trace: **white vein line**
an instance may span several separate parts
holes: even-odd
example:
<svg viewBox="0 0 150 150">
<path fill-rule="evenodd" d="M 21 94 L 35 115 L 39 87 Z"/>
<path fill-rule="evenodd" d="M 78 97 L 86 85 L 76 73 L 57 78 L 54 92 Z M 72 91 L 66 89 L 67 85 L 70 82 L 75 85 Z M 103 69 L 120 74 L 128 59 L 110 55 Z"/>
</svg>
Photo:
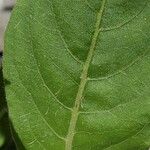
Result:
<svg viewBox="0 0 150 150">
<path fill-rule="evenodd" d="M 70 51 L 66 42 L 64 39 L 60 30 L 56 29 L 57 30 L 53 30 L 53 31 L 59 31 L 57 32 L 60 36 L 61 40 L 62 40 L 66 50 L 75 61 L 81 64 L 83 64 L 83 62 L 73 55 L 71 51 Z M 33 19 L 37 22 L 44 28 L 49 31 L 52 31 L 52 30 L 48 29 L 50 28 L 48 28 L 40 22 L 34 18 Z M 55 14 L 54 15 L 55 17 Z"/>
<path fill-rule="evenodd" d="M 38 139 L 34 139 L 34 140 L 28 143 L 27 142 L 27 146 L 29 146 L 36 142 L 37 140 Z"/>
<path fill-rule="evenodd" d="M 135 133 L 130 136 L 129 136 L 127 138 L 117 143 L 113 144 L 105 148 L 103 150 L 107 150 L 109 147 L 115 146 L 115 145 L 118 145 L 138 135 L 140 132 L 142 132 L 147 125 L 149 125 L 149 123 L 145 124 L 144 126 L 142 123 L 141 125 L 143 125 L 143 127 Z M 78 133 L 86 133 L 90 135 L 97 134 L 99 135 L 99 133 L 98 132 L 96 132 L 95 133 L 94 132 L 92 133 L 92 132 L 87 132 L 87 131 L 80 131 L 80 132 L 77 132 L 77 135 Z M 80 145 L 74 146 L 74 148 L 81 147 L 83 144 Z M 103 133 L 107 133 L 108 132 L 108 135 L 110 131 L 105 131 Z M 93 150 L 92 147 L 90 147 L 90 150 Z M 124 130 L 119 130 L 119 131 L 124 131 Z M 93 145 L 94 147 L 95 145 Z M 100 134 L 101 135 L 101 134 Z M 92 146 L 92 145 L 91 146 Z"/>
<path fill-rule="evenodd" d="M 145 125 L 141 124 L 142 128 L 135 133 L 133 134 L 135 135 L 132 135 L 121 141 L 115 144 L 113 144 L 103 149 L 104 150 L 108 149 L 108 148 L 122 143 L 136 136 L 142 131 L 143 131 L 146 126 L 150 124 L 148 123 L 144 124 Z M 86 133 L 90 135 L 94 135 L 95 134 L 101 135 L 101 134 L 97 132 L 93 133 L 95 132 L 79 131 L 81 132 L 76 132 L 76 134 L 80 133 L 78 134 L 82 133 Z M 108 135 L 110 131 L 104 131 L 101 133 L 108 133 Z M 79 147 L 79 146 L 83 145 L 82 143 L 81 145 L 75 146 L 74 145 L 74 149 L 75 147 Z M 116 130 L 119 131 L 125 131 L 123 130 Z M 91 148 L 91 150 L 92 150 L 92 149 Z"/>
<path fill-rule="evenodd" d="M 22 79 L 21 81 L 20 76 L 17 69 L 15 69 L 17 74 L 18 74 L 18 77 L 22 86 L 25 90 L 26 92 L 27 90 L 27 92 L 31 97 L 31 98 L 33 101 L 36 108 L 37 109 L 33 109 L 33 110 L 37 110 L 39 113 L 41 117 L 44 121 L 45 123 L 46 120 L 45 119 L 39 110 L 33 99 L 32 95 L 31 94 L 27 89 L 22 83 Z M 33 131 L 32 133 L 32 130 L 30 122 L 28 117 L 27 116 L 29 115 L 24 116 L 27 118 L 29 126 L 31 133 L 37 141 L 44 149 L 45 150 L 46 150 L 43 144 L 41 143 L 40 142 L 36 137 L 34 133 Z M 48 123 L 48 127 L 52 132 L 53 134 L 59 138 L 56 134 L 58 133 L 54 132 L 56 131 L 52 129 Z M 16 90 L 15 93 L 13 89 L 10 89 L 16 97 Z M 15 62 L 14 60 L 13 65 L 14 63 L 13 68 L 15 66 L 14 62 Z M 24 112 L 23 108 L 22 111 Z M 15 118 L 18 119 L 18 117 Z M 19 83 L 18 84 L 20 87 Z M 20 119 L 20 116 L 19 117 Z"/>
<path fill-rule="evenodd" d="M 88 78 L 89 81 L 95 81 L 102 80 L 106 80 L 111 78 L 123 72 L 124 71 L 125 71 L 134 65 L 144 57 L 145 57 L 148 52 L 150 52 L 149 50 L 147 50 L 141 55 L 140 55 L 128 65 L 123 67 L 114 73 L 107 76 L 102 77 L 98 78 Z"/>
<path fill-rule="evenodd" d="M 16 29 L 19 25 L 21 23 L 22 19 L 14 26 L 14 29 Z"/>
<path fill-rule="evenodd" d="M 62 35 L 61 31 L 59 31 L 59 34 L 63 42 L 66 49 L 70 54 L 78 63 L 82 64 L 84 63 L 77 58 L 78 57 L 75 57 L 69 49 L 67 44 L 66 41 L 65 41 L 63 36 Z"/>
<path fill-rule="evenodd" d="M 37 109 L 37 110 L 41 116 L 43 120 L 45 123 L 57 137 L 63 140 L 65 140 L 65 138 L 60 136 L 55 130 L 51 127 L 43 116 L 35 102 L 32 96 L 32 93 L 29 92 L 27 88 L 23 85 L 22 81 L 19 75 L 19 74 L 18 72 L 18 76 L 20 80 L 22 85 L 26 90 L 32 98 L 32 102 L 33 101 L 35 106 Z M 39 75 L 40 75 L 43 82 L 44 83 L 45 83 L 43 79 L 39 69 L 38 66 L 34 52 L 32 40 L 32 37 L 31 39 L 31 44 L 32 48 L 31 48 L 34 55 L 34 57 L 37 67 L 37 71 L 38 69 Z M 52 94 L 56 100 L 57 98 L 55 96 L 50 90 L 47 86 L 46 86 L 50 92 L 51 93 L 52 93 Z M 29 28 L 32 28 L 30 26 L 29 24 Z M 16 70 L 17 72 L 19 71 L 17 70 Z M 59 100 L 58 102 L 60 103 Z M 70 108 L 69 109 L 70 111 Z"/>
<path fill-rule="evenodd" d="M 147 5 L 147 1 L 144 6 L 141 11 L 140 11 L 128 20 L 129 21 L 123 22 L 123 23 L 118 25 L 114 27 L 104 28 L 100 28 L 101 33 L 102 32 L 109 31 L 113 30 L 118 29 L 126 25 L 132 21 L 136 18 L 143 12 Z"/>
<path fill-rule="evenodd" d="M 36 103 L 35 102 L 31 92 L 24 86 L 21 79 L 17 69 L 16 70 L 18 74 L 18 77 L 20 81 L 20 83 L 24 88 L 27 93 L 31 96 L 33 103 L 36 108 L 36 109 L 39 113 L 41 117 L 45 123 L 54 134 L 60 139 L 65 140 L 65 138 L 60 136 L 48 123 L 39 109 Z"/>
<path fill-rule="evenodd" d="M 84 0 L 84 1 L 91 10 L 96 13 L 96 11 L 90 4 L 88 0 Z"/>
<path fill-rule="evenodd" d="M 135 99 L 121 104 L 120 104 L 109 109 L 102 110 L 92 111 L 81 111 L 78 113 L 83 114 L 95 114 L 102 113 L 106 112 L 111 111 L 122 106 L 128 105 L 130 103 L 139 101 L 137 100 L 139 99 Z"/>
<path fill-rule="evenodd" d="M 59 103 L 65 108 L 70 109 L 68 110 L 72 110 L 60 102 L 48 87 L 45 82 L 40 71 L 40 69 L 39 69 L 37 60 L 35 56 L 33 45 L 32 37 L 30 38 L 31 42 L 31 49 L 33 53 L 34 57 L 35 63 L 37 67 L 38 72 L 41 77 L 41 81 L 42 80 L 44 85 L 45 85 L 47 89 L 57 101 Z M 60 136 L 48 123 L 39 110 L 38 107 L 35 102 L 33 98 L 33 101 L 37 109 L 41 115 L 44 120 L 44 121 L 52 131 L 57 137 L 63 140 L 65 140 L 65 138 Z M 31 29 L 31 25 L 29 25 L 30 30 Z M 23 83 L 22 85 L 24 86 Z M 32 95 L 31 92 L 30 94 Z"/>
<path fill-rule="evenodd" d="M 41 76 L 41 81 L 42 79 L 43 84 L 49 92 L 53 97 L 55 101 L 57 101 L 60 105 L 69 110 L 72 111 L 72 108 L 68 107 L 58 100 L 58 99 L 53 93 L 50 89 L 46 84 L 39 69 L 37 62 L 35 58 L 35 56 L 33 53 L 35 61 L 36 62 L 37 70 L 39 74 L 37 74 Z M 72 78 L 71 79 L 74 81 Z M 21 64 L 21 63 L 20 62 L 20 64 Z"/>
<path fill-rule="evenodd" d="M 70 74 L 61 69 L 62 68 L 58 66 L 50 56 L 49 59 L 50 57 L 54 66 L 55 64 L 55 68 L 56 66 L 60 71 L 64 73 L 77 85 L 79 85 L 79 84 L 73 77 L 72 78 Z M 32 54 L 25 51 L 25 53 L 33 58 L 34 58 L 34 54 L 33 56 Z M 25 42 L 30 43 L 30 41 L 28 41 L 24 38 L 22 38 Z M 20 33 L 24 35 L 24 33 L 19 30 L 18 30 Z M 37 44 L 40 44 L 41 48 L 45 49 L 44 48 L 40 43 L 39 43 Z M 13 46 L 12 42 L 7 42 L 10 44 Z M 34 70 L 35 72 L 35 69 L 31 69 L 30 67 L 30 70 Z M 20 64 L 22 63 L 18 61 Z M 27 66 L 26 65 L 26 67 L 27 67 Z"/>
<path fill-rule="evenodd" d="M 29 121 L 30 130 L 32 134 L 38 143 L 39 143 L 39 145 L 41 145 L 42 148 L 43 148 L 43 150 L 46 150 L 45 146 L 39 140 L 38 138 L 37 139 L 34 132 L 32 132 L 31 124 L 30 124 L 30 121 Z M 32 145 L 34 142 L 32 142 Z M 29 120 L 29 119 L 28 119 Z"/>
<path fill-rule="evenodd" d="M 73 77 L 72 78 L 70 74 L 62 70 L 61 67 L 58 66 L 51 57 L 48 58 L 51 58 L 52 62 L 60 71 L 64 73 L 77 85 L 79 85 L 79 84 Z M 34 55 L 31 55 L 31 53 L 24 52 L 26 53 L 30 56 L 34 58 Z M 30 43 L 30 41 L 28 41 L 24 38 L 21 38 L 28 43 Z M 40 43 L 38 43 L 41 47 L 41 48 L 45 49 L 44 48 Z M 19 30 L 20 33 L 24 35 L 24 33 Z M 13 45 L 11 42 L 9 43 L 12 45 Z"/>
<path fill-rule="evenodd" d="M 44 25 L 39 21 L 34 18 L 31 18 L 34 20 L 38 23 L 44 28 L 49 31 L 58 31 L 59 35 L 61 35 L 61 39 L 62 39 L 67 52 L 68 52 L 73 59 L 77 62 L 81 64 L 83 64 L 83 62 L 73 55 L 71 51 L 69 50 L 68 46 L 61 33 L 60 30 L 56 29 L 55 30 L 51 30 L 46 26 Z M 56 20 L 56 18 L 54 12 L 53 14 Z M 15 28 L 19 27 L 17 26 L 19 25 L 15 26 Z M 48 1 L 49 3 L 51 2 L 49 1 Z M 21 16 L 24 17 L 24 15 Z M 21 12 L 20 11 L 20 13 L 21 13 Z M 57 24 L 57 26 L 58 26 L 58 25 Z"/>
<path fill-rule="evenodd" d="M 146 126 L 150 124 L 148 123 L 146 124 L 137 132 L 133 135 L 120 142 L 109 146 L 103 149 L 104 150 L 106 150 L 111 147 L 114 146 L 121 144 L 132 138 L 136 136 L 146 128 L 144 127 L 148 127 Z"/>
<path fill-rule="evenodd" d="M 20 84 L 23 86 L 26 91 L 31 97 L 35 107 L 36 107 L 36 109 L 39 113 L 41 117 L 45 123 L 54 134 L 55 135 L 60 139 L 64 141 L 65 139 L 65 138 L 60 136 L 48 123 L 41 112 L 40 111 L 37 105 L 34 100 L 31 92 L 29 91 L 28 90 L 23 84 L 17 69 L 16 70 L 16 71 L 18 75 L 19 81 L 20 79 Z M 14 61 L 15 63 L 15 58 Z"/>
<path fill-rule="evenodd" d="M 59 29 L 59 33 L 61 36 L 62 41 L 63 39 L 64 45 L 66 48 L 66 49 L 72 57 L 74 60 L 77 60 L 75 61 L 81 64 L 83 64 L 83 62 L 73 55 L 71 51 L 70 51 L 66 42 L 63 37 L 61 32 L 60 29 Z M 56 22 L 55 22 L 58 28 L 61 28 L 60 27 L 57 22 L 56 16 L 54 12 L 54 9 L 52 1 L 51 3 L 50 0 L 46 0 L 52 5 L 52 11 Z"/>
<path fill-rule="evenodd" d="M 60 36 L 63 41 L 64 45 L 66 49 L 66 51 L 67 51 L 71 54 L 72 58 L 73 56 L 75 60 L 76 58 L 76 62 L 77 60 L 82 66 L 83 62 L 79 60 L 79 59 L 75 57 L 69 49 L 67 44 L 63 38 L 61 33 L 58 29 L 52 30 L 51 30 L 44 25 L 39 21 L 34 18 L 33 19 L 30 15 L 30 18 L 34 20 L 38 23 L 44 28 L 49 31 L 57 31 L 57 34 L 58 32 Z M 71 78 L 75 84 L 76 83 L 78 85 L 80 84 L 74 79 L 66 72 L 65 72 L 53 61 L 53 63 L 58 69 L 59 67 L 59 70 L 63 71 L 69 78 L 70 76 L 70 80 Z M 25 38 L 24 40 L 28 43 L 30 43 L 30 41 L 27 41 Z M 20 31 L 20 30 L 16 30 L 18 31 L 22 34 L 25 34 Z M 43 46 L 39 43 L 42 48 Z M 54 60 L 52 58 L 50 59 Z"/>
<path fill-rule="evenodd" d="M 73 77 L 72 78 L 70 74 L 62 70 L 56 63 L 56 61 L 55 63 L 53 59 L 54 58 L 48 57 L 51 58 L 52 62 L 55 66 L 56 67 L 62 72 L 66 74 L 76 85 L 80 85 L 79 84 Z M 39 44 L 41 47 L 41 48 L 45 49 L 44 48 L 39 42 Z"/>
<path fill-rule="evenodd" d="M 99 34 L 99 29 L 102 19 L 103 13 L 105 9 L 106 0 L 103 0 L 102 3 L 102 5 L 98 13 L 97 12 L 97 17 L 95 25 L 95 32 L 94 32 L 88 54 L 85 62 L 83 66 L 83 69 L 81 75 L 81 79 L 80 83 L 76 97 L 75 102 L 72 113 L 70 121 L 70 126 L 69 124 L 68 132 L 66 138 L 65 150 L 72 150 L 72 144 L 74 139 L 75 129 L 76 131 L 76 126 L 78 118 L 79 112 L 81 105 L 81 101 L 82 103 L 83 96 L 87 82 L 88 72 L 90 65 L 91 62 L 93 57 L 96 46 L 97 41 Z"/>
<path fill-rule="evenodd" d="M 37 63 L 38 64 L 37 61 L 36 61 L 37 59 L 34 57 L 35 58 L 35 61 L 37 65 L 37 70 L 39 74 L 43 83 L 43 84 L 45 87 L 53 97 L 60 105 L 69 110 L 72 111 L 72 109 L 63 104 L 63 103 L 58 100 L 58 98 L 54 95 L 54 93 L 50 90 L 50 88 L 47 86 L 47 84 L 45 83 L 45 81 L 42 75 Z M 34 52 L 33 52 L 34 53 Z M 34 56 L 35 56 L 35 55 Z"/>
</svg>

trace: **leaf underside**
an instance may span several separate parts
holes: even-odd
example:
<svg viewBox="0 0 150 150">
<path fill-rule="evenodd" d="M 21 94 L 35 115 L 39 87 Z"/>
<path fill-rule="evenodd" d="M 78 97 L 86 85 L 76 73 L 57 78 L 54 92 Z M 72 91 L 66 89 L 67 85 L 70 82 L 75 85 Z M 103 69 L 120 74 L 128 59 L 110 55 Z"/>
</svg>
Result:
<svg viewBox="0 0 150 150">
<path fill-rule="evenodd" d="M 51 150 L 147 150 L 150 146 L 150 51 L 150 0 L 41 0 L 18 0 L 16 7 L 14 11 L 6 34 L 4 60 L 4 76 L 11 83 L 6 88 L 6 93 L 10 115 L 15 129 L 27 150 L 40 150 L 42 149 Z"/>
</svg>

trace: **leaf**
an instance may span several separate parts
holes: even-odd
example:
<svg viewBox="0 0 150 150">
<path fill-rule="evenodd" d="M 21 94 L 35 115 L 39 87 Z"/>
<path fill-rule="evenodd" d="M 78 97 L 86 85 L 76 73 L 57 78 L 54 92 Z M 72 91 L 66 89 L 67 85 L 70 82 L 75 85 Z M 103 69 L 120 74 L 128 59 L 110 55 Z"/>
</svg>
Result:
<svg viewBox="0 0 150 150">
<path fill-rule="evenodd" d="M 19 0 L 13 13 L 6 35 L 4 61 L 4 76 L 12 83 L 6 87 L 6 92 L 9 109 L 9 114 L 15 129 L 22 141 L 26 149 L 35 150 L 48 149 L 56 150 L 147 150 L 150 145 L 150 52 L 150 4 L 149 0 L 74 0 Z"/>
</svg>

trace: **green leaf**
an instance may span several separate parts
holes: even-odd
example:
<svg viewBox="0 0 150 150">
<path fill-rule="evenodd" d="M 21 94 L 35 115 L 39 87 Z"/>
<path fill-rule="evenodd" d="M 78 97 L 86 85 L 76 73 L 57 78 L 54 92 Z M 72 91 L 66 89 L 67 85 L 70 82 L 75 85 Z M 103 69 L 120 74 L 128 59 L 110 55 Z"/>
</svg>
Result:
<svg viewBox="0 0 150 150">
<path fill-rule="evenodd" d="M 150 0 L 41 0 L 18 0 L 18 2 L 12 16 L 6 35 L 4 59 L 4 77 L 12 83 L 6 87 L 6 92 L 10 116 L 16 131 L 27 150 L 42 150 L 40 149 L 52 150 L 147 150 L 150 145 L 150 51 Z"/>
</svg>

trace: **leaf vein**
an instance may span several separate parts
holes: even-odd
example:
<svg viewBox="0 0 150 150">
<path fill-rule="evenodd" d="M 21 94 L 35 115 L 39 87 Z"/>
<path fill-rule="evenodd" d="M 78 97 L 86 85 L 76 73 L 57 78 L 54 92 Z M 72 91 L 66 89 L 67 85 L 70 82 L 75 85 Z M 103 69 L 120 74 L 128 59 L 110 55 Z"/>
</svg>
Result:
<svg viewBox="0 0 150 150">
<path fill-rule="evenodd" d="M 103 0 L 102 3 L 102 5 L 98 13 L 97 12 L 97 17 L 95 25 L 95 31 L 93 36 L 92 39 L 88 55 L 84 65 L 83 66 L 83 70 L 81 74 L 81 79 L 78 91 L 76 97 L 75 102 L 72 113 L 69 127 L 68 132 L 66 137 L 66 141 L 65 150 L 72 150 L 72 145 L 74 138 L 75 131 L 76 125 L 78 118 L 80 106 L 83 98 L 83 94 L 87 83 L 88 73 L 89 67 L 91 63 L 94 53 L 97 41 L 97 39 L 99 35 L 99 29 L 102 19 L 103 14 L 105 9 L 106 0 Z"/>
<path fill-rule="evenodd" d="M 120 142 L 109 146 L 103 149 L 104 150 L 106 150 L 111 147 L 114 146 L 118 145 L 127 141 L 127 140 L 136 136 L 146 128 L 144 127 L 148 127 L 146 126 L 150 124 L 148 123 L 146 124 L 139 130 L 134 134 L 131 136 L 122 141 L 120 141 Z"/>
<path fill-rule="evenodd" d="M 125 71 L 137 63 L 143 58 L 147 55 L 145 54 L 148 54 L 149 50 L 147 50 L 142 54 L 140 55 L 134 60 L 129 64 L 126 66 L 124 66 L 120 69 L 112 74 L 102 77 L 98 78 L 88 78 L 89 81 L 93 81 L 106 80 L 111 78 L 117 75 L 123 73 L 121 72 Z"/>
<path fill-rule="evenodd" d="M 112 27 L 104 28 L 100 28 L 100 30 L 98 31 L 102 32 L 109 31 L 121 28 L 122 27 L 123 27 L 134 20 L 135 19 L 143 12 L 147 5 L 148 1 L 147 1 L 142 9 L 143 10 L 141 10 L 127 21 L 124 22 L 116 26 Z"/>
<path fill-rule="evenodd" d="M 80 64 L 83 64 L 83 62 L 72 54 L 72 53 L 68 47 L 68 46 L 60 30 L 59 29 L 57 30 L 63 42 L 66 49 L 66 50 L 75 61 Z M 57 23 L 56 15 L 55 15 L 53 7 L 52 8 L 53 14 L 55 18 L 57 27 L 60 28 L 60 27 Z M 42 24 L 42 26 L 46 28 L 46 29 L 50 31 L 49 29 Z M 52 5 L 53 5 L 52 2 L 51 2 L 48 0 L 47 1 Z"/>
<path fill-rule="evenodd" d="M 35 102 L 31 92 L 26 88 L 22 82 L 22 81 L 19 74 L 17 68 L 16 70 L 18 74 L 18 76 L 20 80 L 21 85 L 23 86 L 26 91 L 31 97 L 35 107 L 36 107 L 36 109 L 39 113 L 41 117 L 45 123 L 54 134 L 60 139 L 65 140 L 65 138 L 60 136 L 48 123 L 39 109 L 36 103 Z"/>
</svg>

